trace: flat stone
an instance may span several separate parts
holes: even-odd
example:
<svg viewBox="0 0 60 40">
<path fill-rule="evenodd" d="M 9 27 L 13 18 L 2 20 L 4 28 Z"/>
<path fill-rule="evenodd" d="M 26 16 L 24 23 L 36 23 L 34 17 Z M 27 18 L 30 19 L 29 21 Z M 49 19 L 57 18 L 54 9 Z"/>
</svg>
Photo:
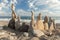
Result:
<svg viewBox="0 0 60 40">
<path fill-rule="evenodd" d="M 36 37 L 40 37 L 44 35 L 45 35 L 42 31 L 38 30 L 33 30 L 33 35 L 38 36 Z"/>
<path fill-rule="evenodd" d="M 31 40 L 39 40 L 39 38 L 37 37 L 32 37 Z"/>
</svg>

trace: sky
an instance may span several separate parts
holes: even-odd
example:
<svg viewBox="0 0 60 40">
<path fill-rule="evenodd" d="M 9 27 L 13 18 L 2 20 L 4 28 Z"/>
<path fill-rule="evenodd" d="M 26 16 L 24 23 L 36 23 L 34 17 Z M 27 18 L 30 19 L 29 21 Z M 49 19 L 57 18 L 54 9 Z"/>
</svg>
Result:
<svg viewBox="0 0 60 40">
<path fill-rule="evenodd" d="M 37 16 L 40 12 L 44 17 L 45 15 L 52 16 L 60 16 L 60 0 L 0 0 L 0 16 L 11 16 L 12 12 L 11 14 L 12 10 L 11 12 L 11 4 L 13 3 L 15 7 L 15 12 L 17 15 L 18 17 L 18 15 L 21 16 L 31 16 L 31 11 L 33 11 L 35 16 Z"/>
</svg>

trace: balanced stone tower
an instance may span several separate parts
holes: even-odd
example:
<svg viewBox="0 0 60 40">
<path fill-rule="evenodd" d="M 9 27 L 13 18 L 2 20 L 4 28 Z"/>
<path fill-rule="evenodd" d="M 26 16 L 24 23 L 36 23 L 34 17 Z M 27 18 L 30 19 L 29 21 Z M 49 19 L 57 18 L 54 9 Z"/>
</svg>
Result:
<svg viewBox="0 0 60 40">
<path fill-rule="evenodd" d="M 44 27 L 43 22 L 41 19 L 41 14 L 39 14 L 37 18 L 37 20 L 34 27 L 33 28 L 33 34 L 38 37 L 40 37 L 44 35 L 45 35 L 43 31 L 44 31 Z"/>
<path fill-rule="evenodd" d="M 41 13 L 40 13 L 37 18 L 37 20 L 35 26 L 36 26 L 38 30 L 44 31 L 44 27 L 43 22 L 41 18 Z"/>
<path fill-rule="evenodd" d="M 13 29 L 15 29 L 15 23 L 16 15 L 14 11 L 14 5 L 12 3 L 11 7 L 12 13 L 12 17 L 8 24 L 8 28 L 9 27 Z"/>
<path fill-rule="evenodd" d="M 35 12 L 31 11 L 32 15 L 31 16 L 31 26 L 34 27 L 34 13 Z"/>
<path fill-rule="evenodd" d="M 49 29 L 50 35 L 52 35 L 54 30 L 55 30 L 54 27 L 53 20 L 50 16 L 49 19 Z"/>
<path fill-rule="evenodd" d="M 44 23 L 43 21 L 44 25 L 44 30 L 48 30 L 48 16 L 45 16 L 44 19 Z"/>
<path fill-rule="evenodd" d="M 31 16 L 31 20 L 29 30 L 31 32 L 33 32 L 35 22 L 34 21 L 34 13 L 35 12 L 31 11 L 32 15 Z"/>
<path fill-rule="evenodd" d="M 50 31 L 51 31 L 55 30 L 54 29 L 53 19 L 50 17 L 50 29 L 49 27 Z"/>
</svg>

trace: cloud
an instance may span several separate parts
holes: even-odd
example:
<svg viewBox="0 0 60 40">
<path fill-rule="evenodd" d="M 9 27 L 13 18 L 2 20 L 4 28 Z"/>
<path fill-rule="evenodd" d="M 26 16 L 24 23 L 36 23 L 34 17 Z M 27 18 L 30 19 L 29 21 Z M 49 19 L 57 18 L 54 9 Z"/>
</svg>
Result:
<svg viewBox="0 0 60 40">
<path fill-rule="evenodd" d="M 2 8 L 6 8 L 9 9 L 9 8 L 13 2 L 14 6 L 15 4 L 16 6 L 17 2 L 16 0 L 9 0 L 11 1 L 6 0 L 2 0 L 2 3 L 1 1 L 0 6 L 1 10 Z"/>
<path fill-rule="evenodd" d="M 35 9 L 36 8 L 40 9 L 38 7 L 42 5 L 45 5 L 51 8 L 53 7 L 60 6 L 60 1 L 58 0 L 29 0 L 28 3 L 29 7 Z"/>
<path fill-rule="evenodd" d="M 40 12 L 38 11 L 42 12 L 43 15 L 56 16 L 59 16 L 60 14 L 60 1 L 58 0 L 29 0 L 28 3 L 29 7 L 31 10 L 35 10 L 36 12 Z M 43 6 L 42 7 L 42 5 L 43 5 Z M 58 15 L 56 15 L 56 14 L 57 14 Z"/>
<path fill-rule="evenodd" d="M 1 11 L 0 12 L 0 16 L 11 16 L 11 12 Z"/>
<path fill-rule="evenodd" d="M 24 16 L 31 16 L 31 12 L 28 12 L 22 9 L 19 9 L 16 11 L 17 15 Z"/>
<path fill-rule="evenodd" d="M 17 0 L 11 0 L 10 4 L 11 3 L 12 4 L 13 2 L 14 5 L 17 4 Z"/>
<path fill-rule="evenodd" d="M 60 1 L 59 0 L 28 0 L 27 3 L 28 4 L 27 7 L 29 7 L 28 11 L 26 11 L 21 8 L 21 9 L 18 9 L 16 11 L 17 14 L 19 14 L 19 15 L 26 15 L 28 16 L 31 15 L 31 12 L 27 12 L 33 10 L 35 14 L 35 16 L 38 15 L 41 11 L 42 15 L 49 15 L 49 16 L 53 16 L 53 15 L 56 16 L 56 14 L 57 14 L 57 16 L 60 15 Z M 16 5 L 18 2 L 17 2 L 18 0 L 10 0 L 9 2 L 8 0 L 2 0 L 0 4 L 0 11 L 2 12 L 0 14 L 5 12 L 7 14 L 6 12 L 9 11 L 9 12 L 8 12 L 9 14 L 8 15 L 10 14 L 10 8 L 12 3 L 16 6 Z M 24 2 L 24 0 L 22 0 L 21 1 L 19 0 L 20 3 L 22 3 L 22 1 Z M 4 10 L 4 9 L 6 9 Z M 58 13 L 58 14 L 57 13 Z"/>
<path fill-rule="evenodd" d="M 11 1 L 7 0 L 1 0 L 0 5 L 0 17 L 1 15 L 4 16 L 2 15 L 7 16 L 9 15 L 10 16 L 9 14 L 11 14 L 11 10 L 10 12 L 11 7 L 10 9 L 12 2 L 15 6 L 17 3 L 17 1 L 15 0 L 9 0 Z"/>
</svg>

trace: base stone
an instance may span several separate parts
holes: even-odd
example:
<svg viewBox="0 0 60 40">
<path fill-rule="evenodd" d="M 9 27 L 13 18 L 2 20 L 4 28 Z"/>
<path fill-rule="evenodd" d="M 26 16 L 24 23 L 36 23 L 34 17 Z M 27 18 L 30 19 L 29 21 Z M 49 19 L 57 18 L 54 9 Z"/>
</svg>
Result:
<svg viewBox="0 0 60 40">
<path fill-rule="evenodd" d="M 44 35 L 45 35 L 42 31 L 38 30 L 33 30 L 33 35 L 38 36 L 36 37 L 40 37 Z"/>
</svg>

